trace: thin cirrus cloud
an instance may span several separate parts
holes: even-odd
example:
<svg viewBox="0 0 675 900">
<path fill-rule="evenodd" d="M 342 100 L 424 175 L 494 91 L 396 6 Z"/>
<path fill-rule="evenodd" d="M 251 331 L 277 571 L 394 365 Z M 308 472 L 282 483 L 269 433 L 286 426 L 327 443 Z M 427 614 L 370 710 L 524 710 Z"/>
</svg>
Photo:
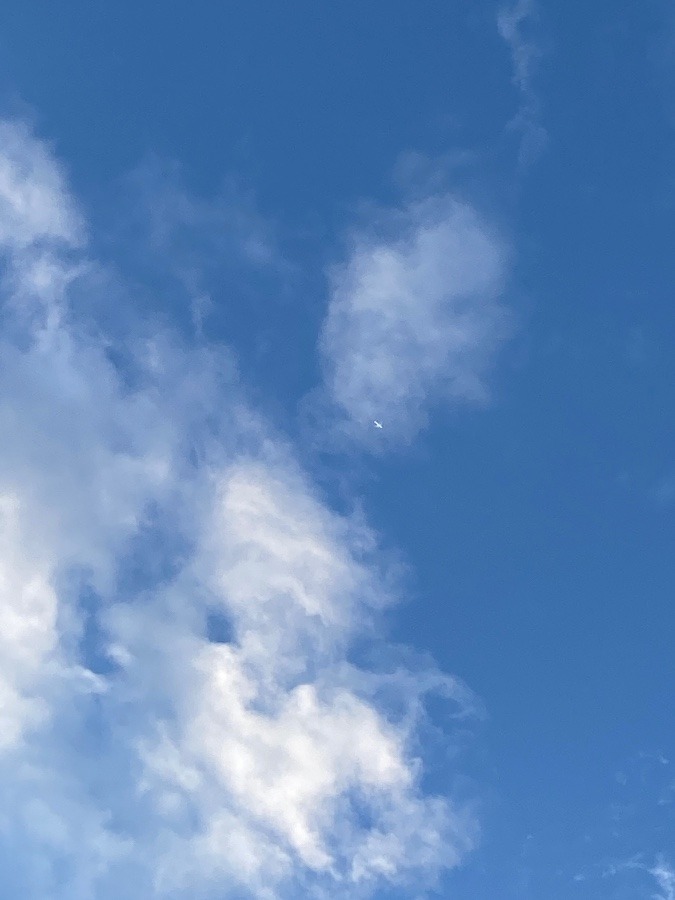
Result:
<svg viewBox="0 0 675 900">
<path fill-rule="evenodd" d="M 659 888 L 658 900 L 675 900 L 675 871 L 666 860 L 665 857 L 659 857 L 653 867 L 649 869 L 649 873 L 655 880 Z"/>
<path fill-rule="evenodd" d="M 489 395 L 487 378 L 498 348 L 509 332 L 507 308 L 500 301 L 508 276 L 508 248 L 498 233 L 471 205 L 450 196 L 437 196 L 386 215 L 370 229 L 354 233 L 347 260 L 332 271 L 330 299 L 320 341 L 326 389 L 351 434 L 363 437 L 375 419 L 382 422 L 387 443 L 408 442 L 425 426 L 431 407 L 441 404 L 483 404 Z"/>
<path fill-rule="evenodd" d="M 512 81 L 519 93 L 520 103 L 518 112 L 509 124 L 510 128 L 520 133 L 521 140 L 519 154 L 520 163 L 526 165 L 536 160 L 544 148 L 548 138 L 547 133 L 541 121 L 541 103 L 534 86 L 534 78 L 543 54 L 542 43 L 532 34 L 539 17 L 537 3 L 533 0 L 517 0 L 513 3 L 500 8 L 497 18 L 498 33 L 509 49 L 513 71 Z"/>
<path fill-rule="evenodd" d="M 657 748 L 638 752 L 623 759 L 619 768 L 613 774 L 613 795 L 609 804 L 598 818 L 596 810 L 574 825 L 574 836 L 583 835 L 583 839 L 566 847 L 565 860 L 558 870 L 558 877 L 576 854 L 585 860 L 570 878 L 574 883 L 585 886 L 589 896 L 634 897 L 644 900 L 675 900 L 675 870 L 667 852 L 663 852 L 664 842 L 660 836 L 667 833 L 672 821 L 672 777 L 670 760 Z"/>
<path fill-rule="evenodd" d="M 432 669 L 367 671 L 352 664 L 350 648 L 357 637 L 377 648 L 373 624 L 394 598 L 374 533 L 361 521 L 333 512 L 294 459 L 293 451 L 250 406 L 224 349 L 186 344 L 176 335 L 138 327 L 122 347 L 84 312 L 83 297 L 100 309 L 116 277 L 85 256 L 86 226 L 51 150 L 21 123 L 4 122 L 0 127 L 0 220 L 2 347 L 0 486 L 0 863 L 7 895 L 34 898 L 370 896 L 385 884 L 416 891 L 462 860 L 478 839 L 478 825 L 470 806 L 423 790 L 417 740 L 427 690 L 439 691 L 462 712 L 473 702 L 465 687 Z M 427 275 L 440 284 L 449 264 L 438 261 L 438 248 L 455 247 L 448 230 L 464 229 L 474 250 L 493 247 L 467 213 L 449 206 L 442 219 L 415 211 L 415 232 L 388 261 L 376 256 L 375 267 L 406 269 L 415 286 Z M 494 291 L 502 256 L 495 250 L 491 268 L 471 275 L 469 262 L 450 264 L 467 291 Z M 475 312 L 465 308 L 453 338 L 458 347 L 491 329 Z M 464 397 L 483 393 L 468 359 L 457 367 L 450 388 Z M 221 638 L 209 640 L 208 620 L 221 621 Z M 441 376 L 438 362 L 422 380 Z M 429 340 L 421 322 L 418 347 Z M 115 300 L 127 290 L 116 282 Z"/>
<path fill-rule="evenodd" d="M 665 856 L 660 853 L 651 865 L 647 863 L 642 854 L 625 861 L 615 862 L 605 867 L 602 874 L 604 878 L 619 879 L 628 874 L 639 876 L 639 884 L 636 885 L 633 877 L 631 880 L 635 896 L 644 897 L 644 900 L 675 900 L 675 871 Z M 646 885 L 647 876 L 650 883 Z M 658 890 L 654 894 L 654 888 Z M 586 877 L 580 876 L 582 880 Z"/>
</svg>

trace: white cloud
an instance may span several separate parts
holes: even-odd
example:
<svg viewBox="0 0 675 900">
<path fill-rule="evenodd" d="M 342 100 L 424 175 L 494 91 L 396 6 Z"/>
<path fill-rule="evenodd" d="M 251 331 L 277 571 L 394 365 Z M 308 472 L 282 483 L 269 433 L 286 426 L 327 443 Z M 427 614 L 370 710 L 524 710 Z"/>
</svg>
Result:
<svg viewBox="0 0 675 900">
<path fill-rule="evenodd" d="M 14 747 L 20 740 L 26 727 L 38 724 L 46 713 L 44 702 L 35 682 L 56 647 L 57 598 L 50 582 L 50 566 L 34 548 L 30 533 L 22 522 L 22 510 L 19 501 L 11 495 L 4 495 L 0 500 L 0 652 L 3 661 L 0 673 L 0 749 Z"/>
<path fill-rule="evenodd" d="M 70 246 L 78 246 L 83 240 L 83 223 L 67 192 L 63 173 L 44 143 L 34 139 L 25 124 L 17 121 L 3 121 L 0 125 L 0 246 L 16 250 L 23 250 L 40 242 L 56 242 Z"/>
<path fill-rule="evenodd" d="M 533 27 L 538 19 L 538 8 L 535 0 L 516 0 L 513 4 L 504 6 L 500 9 L 497 19 L 498 32 L 509 48 L 513 69 L 513 82 L 520 94 L 520 108 L 516 116 L 510 123 L 510 127 L 521 134 L 520 161 L 525 164 L 532 162 L 542 150 L 547 140 L 547 133 L 540 121 L 541 105 L 533 83 L 537 67 L 543 55 L 541 43 L 533 35 Z"/>
<path fill-rule="evenodd" d="M 644 855 L 637 855 L 625 861 L 615 862 L 605 866 L 602 874 L 604 878 L 616 878 L 628 872 L 639 873 L 643 887 L 647 876 L 655 881 L 659 893 L 649 893 L 649 900 L 675 900 L 675 872 L 664 855 L 659 855 L 651 866 L 644 862 Z"/>
<path fill-rule="evenodd" d="M 527 36 L 527 26 L 536 15 L 536 5 L 533 0 L 517 0 L 513 5 L 502 7 L 498 15 L 498 30 L 501 37 L 508 45 L 511 51 L 514 71 L 514 81 L 521 91 L 526 92 L 531 89 L 531 82 L 534 72 L 534 68 L 541 54 L 540 48 Z"/>
<path fill-rule="evenodd" d="M 293 460 L 293 454 L 246 403 L 228 365 L 215 350 L 192 348 L 167 335 L 139 335 L 122 347 L 76 312 L 84 295 L 99 309 L 108 280 L 82 254 L 84 227 L 47 148 L 20 125 L 5 125 L 7 154 L 0 143 L 0 250 L 5 264 L 1 290 L 0 465 L 0 736 L 0 854 L 4 885 L 25 898 L 252 896 L 369 896 L 380 883 L 422 885 L 461 860 L 477 838 L 472 810 L 423 792 L 416 737 L 426 690 L 438 690 L 461 706 L 472 701 L 462 686 L 433 671 L 362 672 L 349 663 L 354 636 L 374 642 L 378 611 L 392 600 L 374 535 L 361 521 L 334 513 Z M 447 202 L 442 215 L 411 209 L 408 234 L 389 248 L 391 269 L 414 290 L 425 284 L 426 309 L 415 333 L 418 347 L 434 345 L 430 322 L 445 324 L 454 355 L 451 376 L 432 364 L 418 384 L 403 392 L 399 413 L 417 391 L 442 383 L 450 394 L 471 398 L 481 393 L 482 354 L 465 346 L 495 328 L 491 296 L 501 277 L 502 253 L 466 208 Z M 221 615 L 232 635 L 226 644 L 207 640 L 208 615 Z M 477 253 L 486 267 L 474 274 L 461 251 Z M 454 326 L 444 319 L 442 294 L 454 309 Z M 402 318 L 410 305 L 394 290 Z M 446 276 L 454 279 L 455 292 L 443 293 Z M 82 606 L 86 591 L 96 599 L 92 609 Z M 382 262 L 373 246 L 375 275 Z"/>
<path fill-rule="evenodd" d="M 372 551 L 372 537 L 326 510 L 292 467 L 239 461 L 218 479 L 214 516 L 205 523 L 203 551 L 198 551 L 188 579 L 192 592 L 232 620 L 233 643 L 209 646 L 196 638 L 175 652 L 163 681 L 182 686 L 167 699 L 174 710 L 140 746 L 145 766 L 144 784 L 160 809 L 171 809 L 180 820 L 191 810 L 201 824 L 180 841 L 174 840 L 161 877 L 170 885 L 227 870 L 255 892 L 303 872 L 306 885 L 329 882 L 328 896 L 367 895 L 378 878 L 402 883 L 411 877 L 423 880 L 443 866 L 455 866 L 475 842 L 478 829 L 471 812 L 442 799 L 422 796 L 418 783 L 418 763 L 411 755 L 411 739 L 415 724 L 415 702 L 405 700 L 405 716 L 387 720 L 357 674 L 343 664 L 348 636 L 383 600 L 361 555 Z M 256 850 L 245 853 L 252 860 L 269 860 L 273 867 L 261 873 L 259 864 L 241 867 L 213 850 L 224 821 L 237 823 L 237 843 Z M 157 634 L 128 611 L 121 613 L 118 642 L 142 667 L 144 633 Z M 462 703 L 461 689 L 441 679 L 437 687 L 449 690 Z M 404 677 L 395 676 L 402 696 L 411 695 Z M 416 686 L 418 694 L 427 689 L 423 673 Z M 386 681 L 374 674 L 374 688 Z"/>
<path fill-rule="evenodd" d="M 505 286 L 507 253 L 503 240 L 470 205 L 447 196 L 413 204 L 370 231 L 355 234 L 348 260 L 333 271 L 331 297 L 321 339 L 327 391 L 351 423 L 352 432 L 372 441 L 372 423 L 375 418 L 385 425 L 376 435 L 377 440 L 409 441 L 426 422 L 429 407 L 436 403 L 483 403 L 488 395 L 487 377 L 496 349 L 506 332 L 506 314 L 498 299 Z"/>
<path fill-rule="evenodd" d="M 675 872 L 667 862 L 664 857 L 659 857 L 654 866 L 649 870 L 649 874 L 655 879 L 659 888 L 659 893 L 654 896 L 654 900 L 675 900 Z"/>
</svg>

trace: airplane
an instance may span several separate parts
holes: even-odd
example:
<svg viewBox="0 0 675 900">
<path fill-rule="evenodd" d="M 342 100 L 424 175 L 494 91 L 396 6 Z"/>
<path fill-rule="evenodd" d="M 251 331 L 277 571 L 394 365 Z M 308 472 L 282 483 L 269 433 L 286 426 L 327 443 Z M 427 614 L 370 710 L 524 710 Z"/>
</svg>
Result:
<svg viewBox="0 0 675 900">
<path fill-rule="evenodd" d="M 383 427 L 382 423 L 376 420 L 374 420 L 373 425 L 378 429 L 382 429 Z"/>
</svg>

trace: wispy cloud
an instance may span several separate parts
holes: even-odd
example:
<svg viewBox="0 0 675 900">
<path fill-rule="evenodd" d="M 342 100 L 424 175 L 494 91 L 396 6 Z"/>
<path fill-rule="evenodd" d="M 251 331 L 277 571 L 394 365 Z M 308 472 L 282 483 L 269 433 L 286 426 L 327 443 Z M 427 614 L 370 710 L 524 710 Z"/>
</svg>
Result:
<svg viewBox="0 0 675 900">
<path fill-rule="evenodd" d="M 49 148 L 18 122 L 0 125 L 0 251 L 3 260 L 0 395 L 0 792 L 0 860 L 5 888 L 14 896 L 65 898 L 370 896 L 381 884 L 408 885 L 413 892 L 462 859 L 478 837 L 472 809 L 422 789 L 422 764 L 414 750 L 426 691 L 438 691 L 462 711 L 472 704 L 466 688 L 440 673 L 392 667 L 363 672 L 351 660 L 354 638 L 379 646 L 373 624 L 394 597 L 374 533 L 359 519 L 334 513 L 299 466 L 290 447 L 251 409 L 225 350 L 186 343 L 170 333 L 137 332 L 121 345 L 81 311 L 83 295 L 99 308 L 112 281 L 86 254 L 86 227 Z M 464 349 L 496 328 L 491 298 L 502 276 L 502 252 L 469 210 L 446 202 L 407 211 L 408 236 L 354 258 L 343 274 L 363 287 L 360 265 L 421 290 L 426 306 L 414 334 L 414 359 L 435 348 L 430 326 L 441 324 L 458 360 L 449 379 L 438 361 L 388 409 L 403 431 L 410 427 L 413 395 L 440 378 L 452 396 L 482 397 L 483 351 Z M 441 308 L 446 277 L 454 279 L 455 318 L 446 323 Z M 394 291 L 401 324 L 411 305 Z M 462 250 L 484 265 L 477 275 Z"/>
<path fill-rule="evenodd" d="M 127 201 L 113 231 L 116 248 L 124 247 L 128 270 L 133 265 L 141 282 L 157 284 L 175 307 L 189 312 L 194 333 L 201 338 L 217 326 L 219 304 L 248 305 L 267 300 L 284 285 L 292 278 L 292 268 L 284 255 L 277 224 L 259 210 L 255 194 L 233 176 L 222 180 L 212 194 L 198 193 L 187 187 L 189 176 L 177 162 L 150 156 L 120 183 L 121 192 Z"/>
<path fill-rule="evenodd" d="M 649 873 L 656 881 L 659 888 L 659 893 L 654 896 L 654 900 L 675 900 L 675 871 L 668 863 L 664 857 L 659 857 L 654 866 L 649 869 Z"/>
<path fill-rule="evenodd" d="M 605 866 L 602 873 L 604 878 L 618 878 L 628 872 L 639 874 L 641 881 L 641 887 L 634 887 L 641 892 L 635 895 L 651 900 L 675 900 L 675 871 L 669 863 L 664 855 L 659 855 L 651 866 L 647 863 L 643 855 L 639 855 L 627 860 L 613 863 Z M 651 888 L 646 888 L 645 883 L 649 875 Z M 655 882 L 658 893 L 650 892 Z M 646 889 L 644 894 L 642 888 Z"/>
<path fill-rule="evenodd" d="M 657 851 L 663 846 L 662 837 L 668 833 L 671 825 L 670 802 L 670 760 L 660 752 L 642 751 L 624 760 L 620 770 L 615 774 L 616 798 L 599 821 L 586 830 L 587 834 L 582 853 L 587 858 L 590 850 L 594 855 L 594 861 L 580 868 L 575 880 L 591 884 L 600 879 L 614 883 L 627 895 L 653 900 L 675 900 L 675 873 L 667 857 Z"/>
<path fill-rule="evenodd" d="M 498 13 L 497 24 L 499 33 L 509 48 L 513 69 L 513 82 L 520 94 L 520 107 L 516 116 L 510 123 L 510 128 L 518 131 L 521 136 L 520 157 L 521 163 L 526 164 L 532 162 L 540 154 L 547 140 L 547 133 L 541 122 L 541 104 L 534 86 L 534 80 L 539 63 L 543 55 L 541 42 L 534 35 L 534 27 L 538 20 L 538 8 L 535 0 L 516 0 L 513 4 L 503 6 Z"/>
<path fill-rule="evenodd" d="M 282 264 L 273 226 L 258 211 L 253 193 L 244 189 L 234 178 L 226 179 L 215 198 L 198 196 L 185 189 L 181 167 L 177 164 L 151 157 L 128 178 L 128 185 L 135 198 L 143 229 L 147 233 L 149 246 L 161 256 L 169 252 L 192 261 L 198 267 L 202 267 L 206 259 L 205 248 L 224 258 L 224 262 L 231 264 L 238 259 L 247 264 L 265 266 Z"/>
<path fill-rule="evenodd" d="M 353 233 L 348 259 L 332 271 L 330 301 L 321 337 L 326 390 L 345 418 L 348 431 L 362 440 L 372 440 L 372 423 L 376 418 L 385 425 L 375 436 L 379 442 L 409 441 L 425 425 L 430 407 L 436 404 L 484 403 L 490 391 L 486 380 L 496 349 L 508 331 L 506 309 L 499 303 L 507 277 L 507 247 L 497 232 L 473 207 L 448 195 L 432 198 L 386 214 L 369 229 Z"/>
</svg>

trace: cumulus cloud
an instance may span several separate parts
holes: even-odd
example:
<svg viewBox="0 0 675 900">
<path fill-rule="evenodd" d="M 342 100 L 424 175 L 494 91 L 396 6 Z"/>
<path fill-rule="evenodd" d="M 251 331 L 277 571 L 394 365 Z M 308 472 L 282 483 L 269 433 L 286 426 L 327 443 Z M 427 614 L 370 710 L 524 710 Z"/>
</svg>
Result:
<svg viewBox="0 0 675 900">
<path fill-rule="evenodd" d="M 211 608 L 219 610 L 231 620 L 232 643 L 196 644 L 184 658 L 183 691 L 172 696 L 177 710 L 143 749 L 147 784 L 160 807 L 171 806 L 179 816 L 191 805 L 202 824 L 171 856 L 182 858 L 192 879 L 199 859 L 202 873 L 209 864 L 215 872 L 232 865 L 231 878 L 261 880 L 260 860 L 273 859 L 276 877 L 287 879 L 297 865 L 331 883 L 330 896 L 367 894 L 379 878 L 398 880 L 433 867 L 432 859 L 455 865 L 477 836 L 471 815 L 438 798 L 421 797 L 417 783 L 417 766 L 406 753 L 411 722 L 388 720 L 361 688 L 357 674 L 341 666 L 350 632 L 382 602 L 377 585 L 360 557 L 373 540 L 320 505 L 297 475 L 255 462 L 238 462 L 215 487 L 216 507 L 190 580 L 207 577 L 202 589 Z M 241 841 L 256 849 L 246 872 L 219 854 L 207 854 L 225 825 L 235 814 Z M 462 694 L 450 687 L 458 703 Z"/>
<path fill-rule="evenodd" d="M 83 296 L 100 309 L 109 280 L 86 254 L 86 227 L 49 148 L 19 122 L 0 125 L 0 252 L 2 256 L 0 412 L 0 836 L 3 888 L 25 898 L 80 898 L 369 896 L 384 884 L 420 887 L 460 861 L 478 837 L 473 811 L 451 798 L 425 793 L 417 735 L 426 691 L 439 691 L 463 713 L 473 702 L 464 686 L 434 670 L 358 669 L 350 653 L 356 638 L 377 647 L 375 621 L 394 598 L 374 533 L 358 518 L 335 513 L 294 459 L 292 449 L 252 410 L 222 349 L 185 344 L 175 335 L 139 330 L 121 346 L 83 311 Z M 476 302 L 474 294 L 492 296 L 501 273 L 501 252 L 464 208 L 446 204 L 444 216 L 411 210 L 412 232 L 387 249 L 373 247 L 345 273 L 361 285 L 360 265 L 427 288 L 427 309 L 415 334 L 431 351 L 430 318 L 445 324 L 455 355 L 451 377 L 433 363 L 391 410 L 393 416 L 437 380 L 455 397 L 480 397 L 481 354 L 461 349 L 493 329 L 491 301 Z M 479 275 L 460 256 L 461 249 L 493 253 Z M 444 295 L 455 305 L 455 331 L 438 308 Z M 402 294 L 393 291 L 402 318 L 410 308 Z M 447 296 L 439 286 L 451 275 L 457 287 Z M 439 248 L 454 253 L 454 262 L 439 259 Z M 365 382 L 378 380 L 363 362 Z"/>
<path fill-rule="evenodd" d="M 371 229 L 353 234 L 349 257 L 332 272 L 330 302 L 320 341 L 327 392 L 346 418 L 350 432 L 366 437 L 375 418 L 385 425 L 376 438 L 391 441 L 409 441 L 425 425 L 430 406 L 440 403 L 484 403 L 489 393 L 487 378 L 498 345 L 507 333 L 507 315 L 499 300 L 507 275 L 507 250 L 503 240 L 478 212 L 466 203 L 445 195 L 414 204 L 388 215 Z"/>
</svg>

